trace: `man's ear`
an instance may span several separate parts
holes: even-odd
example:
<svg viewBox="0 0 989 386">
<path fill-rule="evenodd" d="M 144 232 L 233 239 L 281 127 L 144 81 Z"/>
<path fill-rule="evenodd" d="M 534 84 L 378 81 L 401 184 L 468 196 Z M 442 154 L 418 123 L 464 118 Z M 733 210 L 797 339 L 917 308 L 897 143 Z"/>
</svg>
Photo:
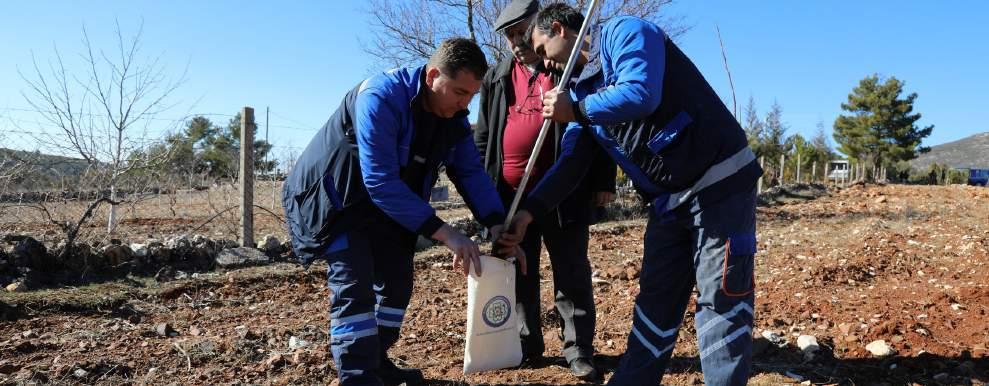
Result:
<svg viewBox="0 0 989 386">
<path fill-rule="evenodd" d="M 436 67 L 427 67 L 426 79 L 425 79 L 428 87 L 431 88 L 433 87 L 433 84 L 436 78 L 438 78 L 440 74 L 440 70 Z"/>
<path fill-rule="evenodd" d="M 551 27 L 551 31 L 553 36 L 557 35 L 563 37 L 565 33 L 565 29 L 563 25 L 558 21 L 553 21 Z"/>
</svg>

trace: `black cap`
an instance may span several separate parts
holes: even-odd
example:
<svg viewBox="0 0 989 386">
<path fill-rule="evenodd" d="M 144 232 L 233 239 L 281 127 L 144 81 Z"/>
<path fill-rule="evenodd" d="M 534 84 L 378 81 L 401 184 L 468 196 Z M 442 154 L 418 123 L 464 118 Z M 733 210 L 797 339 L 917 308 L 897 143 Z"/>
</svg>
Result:
<svg viewBox="0 0 989 386">
<path fill-rule="evenodd" d="M 499 32 L 537 13 L 539 9 L 539 4 L 538 0 L 514 0 L 502 10 L 494 24 L 495 31 Z"/>
</svg>

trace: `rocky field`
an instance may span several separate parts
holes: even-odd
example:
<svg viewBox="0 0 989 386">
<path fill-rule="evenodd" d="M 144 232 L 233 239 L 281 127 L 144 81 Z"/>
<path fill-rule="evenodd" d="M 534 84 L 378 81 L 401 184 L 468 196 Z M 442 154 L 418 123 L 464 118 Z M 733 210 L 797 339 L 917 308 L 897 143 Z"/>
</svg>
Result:
<svg viewBox="0 0 989 386">
<path fill-rule="evenodd" d="M 324 264 L 304 270 L 287 257 L 278 218 L 280 211 L 259 216 L 259 234 L 273 233 L 278 239 L 230 256 L 235 239 L 221 220 L 202 226 L 196 210 L 174 205 L 188 214 L 133 217 L 120 242 L 98 239 L 99 224 L 87 229 L 90 256 L 103 256 L 98 264 L 84 258 L 46 274 L 45 264 L 68 264 L 49 253 L 58 250 L 58 228 L 43 220 L 4 221 L 0 229 L 6 236 L 2 256 L 9 291 L 0 292 L 0 384 L 36 383 L 133 384 L 326 384 L 336 377 L 327 345 L 328 314 Z M 899 385 L 904 384 L 986 384 L 989 374 L 989 189 L 959 186 L 856 185 L 842 190 L 793 189 L 774 192 L 758 210 L 757 296 L 753 384 Z M 539 366 L 462 376 L 466 302 L 465 278 L 450 269 L 450 257 L 443 248 L 431 247 L 416 254 L 416 289 L 399 342 L 390 352 L 401 364 L 422 368 L 433 385 L 537 384 L 550 385 L 582 384 L 568 373 L 561 357 L 548 265 L 541 266 L 548 362 Z M 626 343 L 641 258 L 644 219 L 611 221 L 592 227 L 591 258 L 593 264 L 598 324 L 595 341 L 598 364 L 609 377 Z M 688 312 L 665 384 L 688 385 L 704 383 L 698 361 L 692 313 Z M 36 263 L 23 255 L 26 234 L 46 247 L 46 261 Z M 466 210 L 452 204 L 441 215 L 449 220 L 465 217 Z M 106 261 L 107 249 L 119 249 L 112 261 Z M 88 277 L 71 269 L 94 270 Z M 216 261 L 225 252 L 230 265 Z M 28 264 L 28 275 L 16 269 Z"/>
</svg>

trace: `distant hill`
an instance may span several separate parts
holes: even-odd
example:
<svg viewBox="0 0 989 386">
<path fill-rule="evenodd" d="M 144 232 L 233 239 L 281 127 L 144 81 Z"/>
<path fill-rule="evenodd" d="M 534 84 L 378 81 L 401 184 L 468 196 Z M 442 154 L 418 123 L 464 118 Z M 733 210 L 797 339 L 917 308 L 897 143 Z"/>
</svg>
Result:
<svg viewBox="0 0 989 386">
<path fill-rule="evenodd" d="M 63 176 L 69 182 L 73 181 L 75 176 L 80 175 L 87 167 L 87 162 L 81 159 L 52 155 L 36 152 L 24 151 L 0 148 L 0 165 L 7 165 L 11 162 L 28 161 L 32 166 L 30 172 L 22 179 L 14 182 L 12 186 L 7 187 L 13 191 L 40 189 L 46 189 L 53 186 L 58 186 L 62 181 Z M 1 175 L 4 170 L 0 170 Z"/>
<path fill-rule="evenodd" d="M 972 168 L 989 169 L 989 132 L 974 135 L 955 141 L 931 147 L 931 151 L 909 162 L 915 170 L 926 170 L 932 163 L 945 164 L 952 168 L 965 169 Z"/>
</svg>

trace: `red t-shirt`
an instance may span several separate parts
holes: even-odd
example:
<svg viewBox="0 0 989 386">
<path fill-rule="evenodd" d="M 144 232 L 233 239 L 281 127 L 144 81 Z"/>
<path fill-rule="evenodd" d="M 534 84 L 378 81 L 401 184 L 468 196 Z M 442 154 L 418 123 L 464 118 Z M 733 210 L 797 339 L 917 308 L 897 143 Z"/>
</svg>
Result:
<svg viewBox="0 0 989 386">
<path fill-rule="evenodd" d="M 513 95 L 509 95 L 507 120 L 503 136 L 503 163 L 502 172 L 504 180 L 516 190 L 520 184 L 527 164 L 543 123 L 542 110 L 542 96 L 553 88 L 552 79 L 546 72 L 534 72 L 522 64 L 514 60 L 512 72 Z M 525 191 L 530 191 L 553 163 L 554 133 L 550 132 L 545 140 L 536 164 L 533 169 Z"/>
</svg>

